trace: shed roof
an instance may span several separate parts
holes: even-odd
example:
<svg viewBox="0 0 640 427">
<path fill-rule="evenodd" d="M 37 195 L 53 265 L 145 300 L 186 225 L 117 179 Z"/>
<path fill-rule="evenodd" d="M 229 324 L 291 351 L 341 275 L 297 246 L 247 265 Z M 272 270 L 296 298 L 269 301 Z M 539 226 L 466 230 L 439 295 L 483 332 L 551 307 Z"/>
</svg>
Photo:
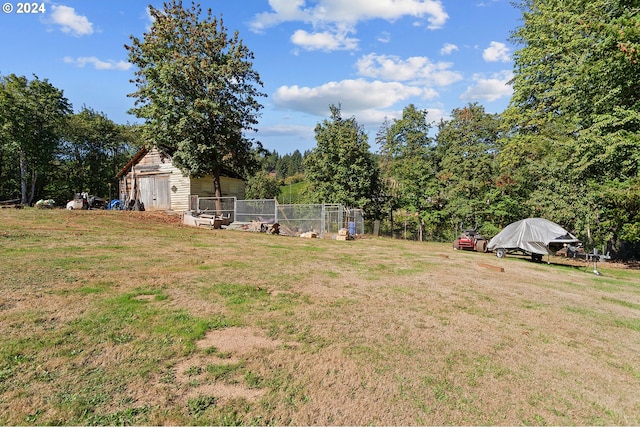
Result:
<svg viewBox="0 0 640 427">
<path fill-rule="evenodd" d="M 119 179 L 123 176 L 128 173 L 131 168 L 140 161 L 140 159 L 150 151 L 146 147 L 142 147 L 132 158 L 118 173 L 115 177 Z"/>
<path fill-rule="evenodd" d="M 136 165 L 151 149 L 143 146 L 122 169 L 117 173 L 116 178 L 120 179 L 130 171 L 132 167 Z M 243 177 L 239 174 L 232 171 L 228 169 L 223 168 L 220 175 L 230 178 L 234 178 L 243 180 Z"/>
</svg>

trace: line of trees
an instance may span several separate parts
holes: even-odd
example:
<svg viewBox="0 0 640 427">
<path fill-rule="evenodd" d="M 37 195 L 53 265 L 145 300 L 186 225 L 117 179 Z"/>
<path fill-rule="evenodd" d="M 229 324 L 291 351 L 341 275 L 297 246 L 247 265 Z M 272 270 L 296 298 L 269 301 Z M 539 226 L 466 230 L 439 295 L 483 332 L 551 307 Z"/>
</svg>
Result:
<svg viewBox="0 0 640 427">
<path fill-rule="evenodd" d="M 73 114 L 72 106 L 61 90 L 55 87 L 47 80 L 35 76 L 30 80 L 25 77 L 11 74 L 7 76 L 0 76 L 0 200 L 17 200 L 24 205 L 31 205 L 41 198 L 53 199 L 60 205 L 77 193 L 85 191 L 104 197 L 110 197 L 111 193 L 117 194 L 116 174 L 131 156 L 135 146 L 139 143 L 138 129 L 134 126 L 116 124 L 103 114 L 86 107 Z"/>
</svg>

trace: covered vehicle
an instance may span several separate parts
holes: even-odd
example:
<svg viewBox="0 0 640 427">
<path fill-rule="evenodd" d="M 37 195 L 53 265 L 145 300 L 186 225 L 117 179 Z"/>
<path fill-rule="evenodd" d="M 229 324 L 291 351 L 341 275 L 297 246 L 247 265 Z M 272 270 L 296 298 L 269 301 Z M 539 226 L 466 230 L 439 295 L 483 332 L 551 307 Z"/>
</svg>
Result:
<svg viewBox="0 0 640 427">
<path fill-rule="evenodd" d="M 577 238 L 559 225 L 551 221 L 541 218 L 528 218 L 513 223 L 509 225 L 489 241 L 487 249 L 496 253 L 497 257 L 502 258 L 508 253 L 515 253 L 519 252 L 526 255 L 530 254 L 533 260 L 540 261 L 544 255 L 552 253 L 562 248 L 566 245 L 580 243 Z"/>
</svg>

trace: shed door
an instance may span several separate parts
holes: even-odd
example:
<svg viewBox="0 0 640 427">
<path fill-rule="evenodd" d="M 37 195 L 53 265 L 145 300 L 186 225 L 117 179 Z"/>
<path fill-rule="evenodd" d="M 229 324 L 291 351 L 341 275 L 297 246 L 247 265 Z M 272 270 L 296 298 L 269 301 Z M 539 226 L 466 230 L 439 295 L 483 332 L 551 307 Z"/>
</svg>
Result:
<svg viewBox="0 0 640 427">
<path fill-rule="evenodd" d="M 141 200 L 144 204 L 146 210 L 166 210 L 170 209 L 169 177 L 165 175 L 160 175 L 158 176 L 144 176 L 139 178 L 140 196 Z"/>
</svg>

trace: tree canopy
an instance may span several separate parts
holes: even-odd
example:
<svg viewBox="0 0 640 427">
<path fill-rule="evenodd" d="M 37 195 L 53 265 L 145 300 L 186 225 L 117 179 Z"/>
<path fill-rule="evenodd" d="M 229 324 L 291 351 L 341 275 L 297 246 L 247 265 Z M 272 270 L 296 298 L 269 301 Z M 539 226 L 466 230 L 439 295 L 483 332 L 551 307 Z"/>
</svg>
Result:
<svg viewBox="0 0 640 427">
<path fill-rule="evenodd" d="M 383 172 L 394 188 L 393 194 L 397 199 L 398 204 L 417 216 L 419 227 L 419 240 L 423 240 L 425 227 L 429 227 L 432 232 L 439 220 L 438 198 L 439 192 L 436 179 L 437 167 L 434 141 L 430 133 L 432 123 L 427 120 L 427 110 L 420 110 L 412 104 L 403 110 L 402 119 L 396 119 L 385 129 L 380 152 Z"/>
<path fill-rule="evenodd" d="M 116 175 L 122 166 L 130 160 L 132 148 L 135 144 L 136 136 L 131 126 L 116 124 L 105 115 L 85 106 L 80 112 L 68 116 L 67 122 L 62 143 L 58 150 L 59 169 L 55 176 L 56 188 L 58 192 L 74 193 L 85 191 L 94 194 L 118 198 Z"/>
<path fill-rule="evenodd" d="M 330 105 L 331 117 L 316 125 L 315 134 L 317 145 L 304 159 L 306 175 L 312 186 L 315 202 L 330 203 L 340 203 L 349 207 L 370 208 L 374 202 L 375 197 L 378 193 L 379 183 L 379 177 L 378 166 L 374 160 L 366 134 L 355 118 L 343 119 L 339 106 Z"/>
<path fill-rule="evenodd" d="M 12 74 L 0 79 L 0 149 L 2 162 L 13 161 L 19 172 L 19 179 L 11 172 L 16 170 L 9 165 L 2 165 L 2 173 L 9 175 L 9 179 L 19 182 L 21 204 L 31 204 L 36 194 L 38 186 L 42 184 L 41 176 L 49 173 L 48 163 L 52 158 L 61 140 L 65 118 L 71 111 L 70 103 L 64 96 L 62 91 L 56 88 L 45 79 L 41 81 L 36 75 L 32 80 Z"/>
<path fill-rule="evenodd" d="M 87 191 L 102 197 L 117 196 L 117 184 L 115 176 L 119 169 L 129 160 L 133 146 L 137 144 L 138 135 L 136 126 L 115 124 L 103 114 L 86 107 L 76 114 L 72 113 L 72 106 L 60 90 L 50 83 L 35 76 L 32 80 L 11 74 L 0 79 L 0 200 L 18 200 L 24 205 L 30 205 L 40 198 L 53 199 L 58 202 L 69 200 L 76 193 Z"/>
<path fill-rule="evenodd" d="M 533 214 L 561 222 L 572 229 L 579 230 L 588 240 L 616 242 L 619 238 L 640 240 L 640 236 L 625 232 L 625 224 L 640 224 L 640 218 L 625 211 L 607 208 L 610 204 L 600 195 L 607 194 L 623 206 L 632 206 L 633 192 L 626 201 L 618 189 L 638 180 L 640 161 L 640 69 L 637 65 L 640 21 L 637 2 L 625 0 L 527 0 L 519 3 L 523 12 L 524 24 L 513 33 L 513 39 L 521 46 L 515 56 L 514 94 L 508 109 L 503 114 L 505 128 L 501 161 L 503 168 L 519 186 L 523 201 Z"/>
<path fill-rule="evenodd" d="M 498 144 L 500 120 L 499 115 L 486 113 L 483 107 L 477 104 L 471 104 L 463 108 L 452 110 L 451 119 L 439 124 L 437 137 L 438 179 L 441 190 L 440 202 L 445 206 L 444 213 L 454 226 L 462 224 L 464 228 L 473 227 L 478 224 L 498 222 L 493 229 L 499 228 L 503 222 L 498 210 L 507 208 L 505 195 L 494 191 L 497 168 L 496 156 L 499 150 Z"/>
<path fill-rule="evenodd" d="M 173 157 L 176 165 L 189 175 L 198 176 L 213 175 L 216 196 L 221 196 L 219 175 L 226 170 L 247 176 L 258 166 L 253 151 L 254 145 L 261 147 L 260 143 L 247 137 L 245 133 L 254 129 L 262 106 L 257 100 L 264 95 L 258 90 L 262 85 L 259 75 L 253 68 L 253 54 L 243 43 L 237 31 L 230 35 L 221 18 L 215 17 L 210 9 L 201 17 L 203 10 L 194 2 L 190 8 L 184 8 L 181 1 L 174 0 L 164 4 L 164 9 L 148 8 L 154 21 L 149 31 L 142 40 L 132 36 L 130 45 L 126 45 L 131 63 L 138 67 L 134 82 L 138 90 L 130 95 L 137 99 L 132 111 L 137 117 L 145 119 L 145 140 Z"/>
</svg>

